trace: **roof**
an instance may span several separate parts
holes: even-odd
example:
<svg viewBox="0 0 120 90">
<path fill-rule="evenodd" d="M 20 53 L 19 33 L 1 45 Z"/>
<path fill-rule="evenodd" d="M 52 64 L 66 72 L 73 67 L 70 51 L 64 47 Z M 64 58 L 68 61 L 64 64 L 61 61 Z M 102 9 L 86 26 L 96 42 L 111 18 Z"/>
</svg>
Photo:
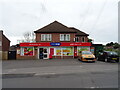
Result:
<svg viewBox="0 0 120 90">
<path fill-rule="evenodd" d="M 55 21 L 46 26 L 42 28 L 37 30 L 37 31 L 34 32 L 36 33 L 77 33 L 75 31 L 71 30 L 66 26 L 62 24 L 57 21 Z"/>
<path fill-rule="evenodd" d="M 3 30 L 0 30 L 0 37 L 4 38 L 10 42 L 10 40 L 3 34 Z"/>
<path fill-rule="evenodd" d="M 62 24 L 57 21 L 55 21 L 53 22 L 48 25 L 47 25 L 42 28 L 35 31 L 33 32 L 38 33 L 78 33 L 75 35 L 80 36 L 89 36 L 89 34 L 87 34 L 73 27 L 68 27 Z"/>
<path fill-rule="evenodd" d="M 79 30 L 73 27 L 69 27 L 69 29 L 76 31 L 77 35 L 76 33 L 76 36 L 89 36 L 89 34 L 86 34 L 86 33 Z"/>
</svg>

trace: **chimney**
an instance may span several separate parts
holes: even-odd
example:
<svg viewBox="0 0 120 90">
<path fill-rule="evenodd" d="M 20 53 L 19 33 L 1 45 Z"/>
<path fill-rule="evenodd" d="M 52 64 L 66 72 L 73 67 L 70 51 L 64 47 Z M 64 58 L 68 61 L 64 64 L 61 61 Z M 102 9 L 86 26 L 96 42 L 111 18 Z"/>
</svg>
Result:
<svg viewBox="0 0 120 90">
<path fill-rule="evenodd" d="M 0 34 L 3 34 L 3 30 L 0 30 Z"/>
</svg>

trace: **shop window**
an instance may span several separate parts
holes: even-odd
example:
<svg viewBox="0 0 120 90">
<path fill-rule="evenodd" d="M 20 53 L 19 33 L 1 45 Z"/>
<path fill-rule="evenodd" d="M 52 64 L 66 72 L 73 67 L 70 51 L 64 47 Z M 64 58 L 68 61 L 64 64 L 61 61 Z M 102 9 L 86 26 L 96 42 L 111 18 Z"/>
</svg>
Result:
<svg viewBox="0 0 120 90">
<path fill-rule="evenodd" d="M 32 47 L 23 47 L 25 48 L 21 48 L 21 56 L 33 56 L 34 54 L 34 48 Z"/>
<path fill-rule="evenodd" d="M 41 41 L 51 41 L 52 39 L 52 38 L 51 34 L 41 34 Z"/>
<path fill-rule="evenodd" d="M 80 51 L 90 51 L 90 47 L 85 46 L 83 47 L 77 47 L 78 54 Z"/>
<path fill-rule="evenodd" d="M 70 41 L 70 34 L 60 34 L 60 41 Z"/>
<path fill-rule="evenodd" d="M 62 55 L 65 56 L 69 56 L 73 55 L 73 48 L 71 47 L 66 47 L 62 48 Z"/>
<path fill-rule="evenodd" d="M 56 55 L 61 56 L 62 53 L 61 50 L 62 52 L 61 48 L 56 48 Z"/>
<path fill-rule="evenodd" d="M 73 48 L 71 47 L 63 47 L 61 48 L 55 48 L 55 54 L 53 55 L 62 56 L 72 56 L 73 54 Z"/>
</svg>

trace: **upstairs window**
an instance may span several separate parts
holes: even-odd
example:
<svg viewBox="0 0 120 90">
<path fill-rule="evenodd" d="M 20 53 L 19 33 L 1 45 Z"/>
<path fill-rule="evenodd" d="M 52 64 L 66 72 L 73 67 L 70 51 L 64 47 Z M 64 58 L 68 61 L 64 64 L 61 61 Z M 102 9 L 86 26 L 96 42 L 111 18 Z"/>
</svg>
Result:
<svg viewBox="0 0 120 90">
<path fill-rule="evenodd" d="M 80 38 L 83 39 L 80 41 L 85 42 L 85 37 Z"/>
<path fill-rule="evenodd" d="M 51 41 L 52 39 L 51 34 L 41 34 L 41 41 Z"/>
<path fill-rule="evenodd" d="M 60 41 L 70 41 L 70 34 L 60 34 Z"/>
<path fill-rule="evenodd" d="M 79 37 L 75 37 L 74 40 L 75 42 L 79 42 Z"/>
</svg>

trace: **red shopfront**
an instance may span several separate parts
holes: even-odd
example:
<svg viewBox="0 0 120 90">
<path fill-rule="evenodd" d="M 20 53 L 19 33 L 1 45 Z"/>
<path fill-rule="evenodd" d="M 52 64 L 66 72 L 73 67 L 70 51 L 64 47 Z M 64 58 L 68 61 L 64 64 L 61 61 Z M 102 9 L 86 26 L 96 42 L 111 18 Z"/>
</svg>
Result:
<svg viewBox="0 0 120 90">
<path fill-rule="evenodd" d="M 60 42 L 56 43 L 52 42 L 50 43 L 20 43 L 20 47 L 17 51 L 17 59 L 45 59 L 60 58 L 73 58 L 77 57 L 79 51 L 82 50 L 90 50 L 91 43 L 86 42 L 84 43 L 79 43 L 75 42 L 71 43 L 63 43 L 65 42 L 59 43 Z"/>
</svg>

